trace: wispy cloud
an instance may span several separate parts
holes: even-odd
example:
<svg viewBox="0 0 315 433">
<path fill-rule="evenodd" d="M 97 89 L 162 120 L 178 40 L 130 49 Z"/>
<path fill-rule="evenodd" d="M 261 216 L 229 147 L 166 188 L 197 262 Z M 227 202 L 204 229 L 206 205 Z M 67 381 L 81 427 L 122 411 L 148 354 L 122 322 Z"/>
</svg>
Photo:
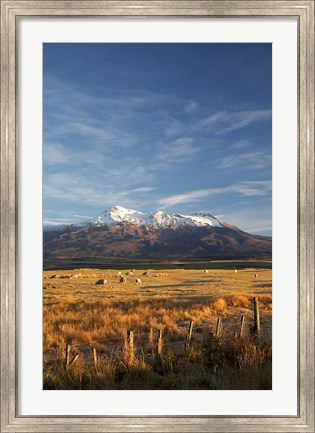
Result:
<svg viewBox="0 0 315 433">
<path fill-rule="evenodd" d="M 271 212 L 270 208 L 265 208 L 261 205 L 258 209 L 252 206 L 245 209 L 234 212 L 229 212 L 225 214 L 222 219 L 227 222 L 233 222 L 233 224 L 246 231 L 250 233 L 261 234 L 265 234 L 269 232 L 271 235 L 272 227 Z"/>
<path fill-rule="evenodd" d="M 174 211 L 208 208 L 209 202 L 222 214 L 225 210 L 220 207 L 234 202 L 237 206 L 244 200 L 253 201 L 251 197 L 266 197 L 266 207 L 270 206 L 267 185 L 241 182 L 245 179 L 266 179 L 270 174 L 270 122 L 270 76 L 266 73 L 252 79 L 266 62 L 270 65 L 271 52 L 258 46 L 254 56 L 243 43 L 239 48 L 243 56 L 230 56 L 231 45 L 201 44 L 197 47 L 182 43 L 180 47 L 164 44 L 150 47 L 146 44 L 114 44 L 76 45 L 74 49 L 66 44 L 50 44 L 44 47 L 44 139 L 43 152 L 44 210 L 55 209 L 57 214 L 47 213 L 47 220 L 68 219 L 85 220 L 81 216 L 91 213 L 92 217 L 106 208 L 117 204 L 146 211 L 174 204 Z M 203 52 L 213 51 L 220 51 L 220 56 L 203 56 Z M 96 62 L 92 71 L 85 67 L 91 63 Z M 65 59 L 60 70 L 59 58 Z M 226 87 L 227 80 L 231 86 L 231 92 Z M 166 54 L 170 46 L 171 52 L 177 55 Z M 71 210 L 73 215 L 66 214 Z"/>
<path fill-rule="evenodd" d="M 186 107 L 186 112 L 189 113 L 190 113 L 196 110 L 198 106 L 198 103 L 196 101 L 192 100 L 190 101 L 189 101 Z"/>
<path fill-rule="evenodd" d="M 43 151 L 44 159 L 44 163 L 48 165 L 63 164 L 67 164 L 71 163 L 72 159 L 71 155 L 69 153 L 63 145 L 59 143 L 45 142 L 44 145 L 44 153 Z"/>
<path fill-rule="evenodd" d="M 110 180 L 114 182 L 116 186 L 121 188 L 124 187 L 128 190 L 132 189 L 133 185 L 136 188 L 142 188 L 139 185 L 143 184 L 144 180 L 149 183 L 156 181 L 156 175 L 152 169 L 150 162 L 144 163 L 141 158 L 127 156 L 122 154 L 120 158 L 116 161 L 111 159 L 112 165 L 111 167 L 109 163 L 104 169 L 105 177 Z"/>
<path fill-rule="evenodd" d="M 125 148 L 135 145 L 137 141 L 135 134 L 128 126 L 127 120 L 135 116 L 135 108 L 145 106 L 145 98 L 134 95 L 119 95 L 119 97 L 102 97 L 85 93 L 78 90 L 70 84 L 59 81 L 49 76 L 44 77 L 45 85 L 44 105 L 45 115 L 45 139 L 49 142 L 59 142 L 71 138 L 85 141 L 90 151 L 98 150 L 106 144 L 106 148 L 115 147 Z"/>
<path fill-rule="evenodd" d="M 65 211 L 64 213 L 63 211 L 63 217 L 44 217 L 43 220 L 44 225 L 52 225 L 69 224 L 81 222 L 92 218 L 96 216 L 94 215 L 87 215 L 73 212 L 69 212 Z M 52 211 L 47 209 L 46 211 L 45 209 L 45 214 L 48 213 L 52 214 L 51 213 L 60 215 L 60 212 Z"/>
<path fill-rule="evenodd" d="M 111 94 L 103 95 L 89 94 L 79 90 L 70 83 L 63 82 L 47 74 L 44 78 L 45 88 L 44 100 L 45 106 L 45 116 L 50 116 L 51 120 L 58 120 L 57 124 L 51 125 L 51 121 L 46 123 L 47 134 L 63 134 L 76 131 L 86 134 L 98 135 L 100 133 L 106 136 L 116 135 L 128 129 L 129 122 L 136 122 L 141 123 L 145 118 L 156 122 L 158 116 L 159 125 L 163 125 L 166 135 L 174 135 L 181 131 L 182 123 L 177 116 L 197 107 L 197 102 L 168 93 L 155 92 L 140 88 L 121 91 L 117 88 L 113 88 Z"/>
<path fill-rule="evenodd" d="M 72 172 L 71 178 L 65 173 L 46 173 L 44 180 L 44 196 L 52 200 L 57 200 L 68 205 L 72 203 L 80 205 L 83 203 L 95 209 L 95 212 L 101 211 L 108 207 L 120 204 L 127 207 L 137 207 L 142 208 L 143 193 L 153 191 L 153 187 L 144 187 L 134 188 L 135 192 L 130 187 L 130 179 L 128 176 L 120 182 L 116 182 L 112 177 L 111 173 L 106 175 L 105 177 L 97 173 L 93 175 L 89 174 L 86 175 L 79 172 Z M 66 211 L 61 217 L 72 219 L 85 219 L 88 215 L 84 216 L 83 214 L 73 212 L 71 215 Z M 146 199 L 149 204 L 150 200 Z M 113 180 L 112 184 L 109 180 Z M 94 211 L 90 210 L 94 215 Z"/>
<path fill-rule="evenodd" d="M 268 180 L 269 181 L 247 181 L 241 182 L 235 185 L 232 185 L 229 187 L 231 192 L 234 192 L 241 195 L 249 197 L 250 196 L 255 196 L 259 197 L 267 195 L 271 193 L 272 187 L 272 182 Z"/>
<path fill-rule="evenodd" d="M 93 217 L 92 215 L 79 214 L 77 213 L 68 212 L 65 214 L 72 218 L 83 219 L 83 218 L 85 219 L 89 219 Z"/>
<path fill-rule="evenodd" d="M 239 149 L 246 148 L 251 146 L 251 142 L 248 140 L 241 140 L 237 141 L 230 146 L 230 148 L 235 149 Z"/>
<path fill-rule="evenodd" d="M 180 204 L 187 203 L 197 202 L 209 197 L 220 194 L 233 193 L 237 194 L 241 196 L 263 196 L 271 193 L 271 181 L 245 181 L 237 184 L 223 187 L 202 189 L 188 192 L 182 194 L 178 194 L 166 197 L 159 200 L 159 204 L 164 207 L 169 207 Z"/>
<path fill-rule="evenodd" d="M 162 160 L 175 161 L 173 160 L 179 161 L 184 158 L 189 157 L 193 155 L 201 150 L 201 148 L 197 146 L 194 142 L 193 138 L 189 137 L 183 137 L 176 140 L 163 145 L 160 150 L 158 154 L 158 159 Z"/>
<path fill-rule="evenodd" d="M 217 193 L 217 189 L 200 189 L 202 190 L 193 191 L 181 194 L 178 194 L 163 198 L 159 200 L 159 204 L 164 207 L 168 207 L 184 203 L 189 203 L 193 202 L 198 201 L 203 198 L 208 197 L 213 194 Z"/>
<path fill-rule="evenodd" d="M 48 219 L 44 218 L 43 220 L 43 224 L 46 225 L 57 226 L 63 224 L 67 225 L 73 223 L 73 220 L 68 218 L 49 219 Z"/>
<path fill-rule="evenodd" d="M 184 125 L 179 120 L 172 118 L 168 119 L 167 118 L 166 124 L 164 130 L 164 134 L 167 136 L 175 136 L 179 134 L 183 133 L 184 127 Z"/>
<path fill-rule="evenodd" d="M 143 193 L 152 191 L 156 188 L 150 187 L 138 187 L 140 188 L 136 188 L 132 190 L 132 192 L 136 192 Z"/>
<path fill-rule="evenodd" d="M 243 128 L 249 125 L 260 121 L 264 121 L 271 118 L 271 110 L 249 110 L 247 111 L 237 111 L 233 112 L 225 111 L 221 111 L 204 118 L 197 123 L 199 127 L 214 129 L 216 134 L 221 134 L 229 132 Z"/>
<path fill-rule="evenodd" d="M 74 212 L 64 211 L 63 214 L 64 218 L 68 217 L 74 219 L 72 218 L 87 219 L 91 218 L 95 215 L 88 214 L 90 215 Z M 50 209 L 45 209 L 44 211 L 44 215 L 49 214 L 56 215 L 60 216 L 60 211 L 58 211 Z M 50 218 L 58 220 L 57 219 L 59 218 L 49 217 Z"/>
<path fill-rule="evenodd" d="M 222 158 L 217 162 L 219 168 L 224 169 L 228 169 L 234 167 L 242 168 L 246 167 L 246 169 L 261 169 L 270 166 L 271 162 L 271 154 L 266 154 L 262 152 L 247 152 L 249 153 L 237 154 L 233 153 Z"/>
</svg>

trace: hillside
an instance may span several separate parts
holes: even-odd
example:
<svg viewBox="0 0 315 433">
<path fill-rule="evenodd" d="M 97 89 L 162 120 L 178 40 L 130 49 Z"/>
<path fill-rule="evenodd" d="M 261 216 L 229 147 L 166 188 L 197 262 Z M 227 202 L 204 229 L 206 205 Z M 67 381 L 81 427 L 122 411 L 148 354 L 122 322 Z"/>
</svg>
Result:
<svg viewBox="0 0 315 433">
<path fill-rule="evenodd" d="M 185 260 L 196 259 L 216 260 L 225 259 L 239 259 L 271 257 L 272 249 L 272 241 L 270 237 L 258 236 L 247 233 L 234 226 L 224 222 L 207 213 L 188 215 L 170 214 L 160 211 L 150 214 L 146 214 L 117 206 L 104 212 L 96 218 L 77 225 L 72 225 L 56 230 L 45 230 L 43 246 L 45 259 L 58 258 L 79 258 L 92 257 L 142 259 L 181 259 Z"/>
</svg>

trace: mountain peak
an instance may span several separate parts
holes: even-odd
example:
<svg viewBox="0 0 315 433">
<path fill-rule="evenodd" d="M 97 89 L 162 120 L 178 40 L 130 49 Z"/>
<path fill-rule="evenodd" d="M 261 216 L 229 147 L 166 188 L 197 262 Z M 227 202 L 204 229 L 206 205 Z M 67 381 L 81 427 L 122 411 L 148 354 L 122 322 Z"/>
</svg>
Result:
<svg viewBox="0 0 315 433">
<path fill-rule="evenodd" d="M 162 210 L 144 213 L 144 212 L 123 207 L 124 206 L 116 205 L 104 211 L 96 217 L 80 224 L 80 226 L 110 226 L 124 224 L 132 224 L 140 226 L 152 226 L 158 228 L 171 228 L 173 229 L 185 226 L 200 227 L 208 226 L 223 227 L 219 220 L 207 212 L 197 213 L 190 215 L 185 215 L 177 213 L 168 213 Z"/>
<path fill-rule="evenodd" d="M 141 224 L 143 219 L 144 214 L 142 212 L 135 210 L 126 208 L 120 205 L 116 205 L 104 211 L 96 217 L 92 219 L 85 222 L 81 223 L 81 225 L 89 225 L 100 226 L 113 225 L 121 223 L 128 223 Z"/>
<path fill-rule="evenodd" d="M 178 213 L 168 213 L 163 210 L 157 210 L 153 212 L 143 212 L 117 205 L 107 209 L 96 217 L 78 225 L 70 225 L 49 234 L 45 229 L 44 238 L 44 254 L 45 258 L 64 257 L 74 257 L 78 258 L 95 257 L 124 259 L 128 258 L 155 259 L 159 260 L 172 259 L 180 260 L 201 259 L 224 259 L 270 257 L 272 246 L 271 238 L 260 237 L 246 233 L 239 229 L 220 220 L 208 212 L 199 212 L 189 215 Z"/>
<path fill-rule="evenodd" d="M 192 214 L 192 216 L 197 216 L 208 217 L 215 218 L 210 212 L 206 211 L 200 211 L 202 212 L 197 212 Z"/>
<path fill-rule="evenodd" d="M 110 211 L 115 211 L 127 213 L 130 212 L 136 212 L 135 210 L 126 208 L 122 206 L 118 205 L 116 205 L 108 209 Z"/>
</svg>

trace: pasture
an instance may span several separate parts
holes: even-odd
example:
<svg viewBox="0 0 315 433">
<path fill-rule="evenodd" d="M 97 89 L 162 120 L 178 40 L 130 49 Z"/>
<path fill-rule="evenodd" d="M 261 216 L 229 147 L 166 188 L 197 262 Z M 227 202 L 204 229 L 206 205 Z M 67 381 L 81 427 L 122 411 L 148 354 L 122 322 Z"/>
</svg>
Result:
<svg viewBox="0 0 315 433">
<path fill-rule="evenodd" d="M 272 308 L 272 269 L 245 268 L 239 269 L 201 269 L 92 269 L 56 270 L 44 271 L 43 279 L 44 389 L 271 389 L 271 330 Z M 258 336 L 254 331 L 254 298 L 258 299 L 261 330 Z"/>
</svg>

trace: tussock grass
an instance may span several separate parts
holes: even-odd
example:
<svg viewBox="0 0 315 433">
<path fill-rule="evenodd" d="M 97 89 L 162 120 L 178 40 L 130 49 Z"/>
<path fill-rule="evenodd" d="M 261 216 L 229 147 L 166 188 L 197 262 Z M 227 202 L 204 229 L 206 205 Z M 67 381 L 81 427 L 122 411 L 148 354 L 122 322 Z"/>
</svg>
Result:
<svg viewBox="0 0 315 433">
<path fill-rule="evenodd" d="M 235 274 L 233 270 L 209 270 L 208 275 L 201 270 L 169 270 L 156 272 L 152 270 L 148 276 L 142 277 L 143 270 L 136 270 L 131 278 L 127 276 L 126 284 L 119 283 L 116 270 L 80 269 L 80 273 L 74 278 L 49 278 L 53 274 L 58 274 L 58 270 L 44 272 L 44 320 L 43 324 L 44 342 L 44 389 L 271 389 L 271 315 L 272 311 L 271 270 L 260 269 L 258 278 L 254 277 L 255 269 L 244 269 Z M 162 328 L 165 342 L 162 359 L 157 363 L 154 350 L 149 346 L 149 328 L 153 328 L 154 339 L 158 330 Z M 259 300 L 262 323 L 261 339 L 253 338 L 250 333 L 250 326 L 253 322 L 253 297 Z M 127 328 L 135 331 L 135 357 L 130 364 L 123 344 Z M 69 369 L 65 370 L 65 349 L 67 344 L 71 344 L 72 354 L 79 353 L 79 358 Z M 186 350 L 175 342 L 184 341 L 191 319 L 194 323 L 194 332 L 191 346 Z M 246 315 L 245 339 L 235 338 L 239 331 L 240 317 Z M 213 336 L 218 317 L 222 317 L 222 335 L 220 339 Z M 96 372 L 91 353 L 91 346 L 96 347 L 99 358 Z M 108 282 L 105 286 L 95 286 L 95 279 L 106 278 Z M 58 275 L 70 276 L 74 271 L 64 271 Z M 136 286 L 135 281 L 139 276 L 142 281 L 141 287 Z"/>
</svg>

